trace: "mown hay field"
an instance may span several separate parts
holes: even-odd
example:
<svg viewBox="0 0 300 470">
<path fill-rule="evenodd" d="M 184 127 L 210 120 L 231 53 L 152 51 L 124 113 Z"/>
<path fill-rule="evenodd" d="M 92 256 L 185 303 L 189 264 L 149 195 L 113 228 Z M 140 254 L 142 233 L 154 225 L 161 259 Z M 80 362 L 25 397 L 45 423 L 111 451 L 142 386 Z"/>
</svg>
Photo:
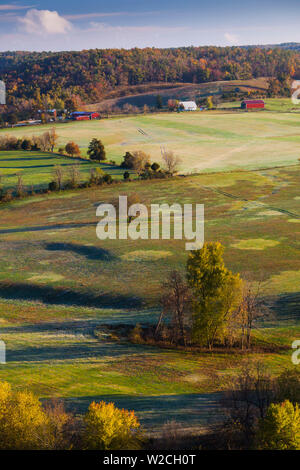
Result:
<svg viewBox="0 0 300 470">
<path fill-rule="evenodd" d="M 81 148 L 82 154 L 86 155 L 88 144 L 91 139 L 95 137 L 102 139 L 106 147 L 108 160 L 120 163 L 126 151 L 143 150 L 150 154 L 152 161 L 161 162 L 162 152 L 166 150 L 172 150 L 181 160 L 180 170 L 186 173 L 246 169 L 266 168 L 291 164 L 296 164 L 300 155 L 300 120 L 298 114 L 263 111 L 257 112 L 239 112 L 213 111 L 211 112 L 167 113 L 140 115 L 119 118 L 103 119 L 99 121 L 75 122 L 56 124 L 56 129 L 59 136 L 58 147 L 64 145 L 71 140 L 76 142 Z M 50 129 L 53 125 L 1 130 L 0 135 L 7 133 L 18 137 L 29 136 L 34 133 L 38 134 Z"/>
</svg>

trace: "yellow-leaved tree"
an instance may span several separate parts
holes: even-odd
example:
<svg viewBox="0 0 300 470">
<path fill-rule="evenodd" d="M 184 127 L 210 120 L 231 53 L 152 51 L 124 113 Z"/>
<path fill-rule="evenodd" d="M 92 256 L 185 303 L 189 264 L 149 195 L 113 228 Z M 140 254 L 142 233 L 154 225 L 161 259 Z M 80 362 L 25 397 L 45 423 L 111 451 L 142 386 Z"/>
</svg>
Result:
<svg viewBox="0 0 300 470">
<path fill-rule="evenodd" d="M 73 423 L 70 415 L 65 412 L 62 402 L 51 402 L 46 405 L 46 409 L 43 408 L 38 398 L 31 393 L 26 391 L 18 392 L 13 391 L 10 385 L 6 382 L 0 382 L 0 449 L 9 450 L 72 449 L 71 437 L 72 439 L 71 430 Z"/>
<path fill-rule="evenodd" d="M 32 450 L 46 448 L 45 444 L 48 440 L 47 435 L 49 431 L 49 421 L 38 399 L 32 393 L 26 392 L 13 392 L 10 385 L 5 382 L 0 384 L 0 448 L 7 450 Z"/>
<path fill-rule="evenodd" d="M 256 437 L 256 447 L 261 450 L 300 450 L 300 410 L 298 404 L 293 405 L 290 401 L 287 400 L 277 404 L 271 404 L 264 419 L 260 421 Z"/>
<path fill-rule="evenodd" d="M 84 442 L 84 448 L 91 450 L 135 450 L 141 448 L 143 439 L 140 429 L 140 424 L 133 411 L 126 410 L 115 407 L 114 403 L 106 403 L 102 400 L 100 403 L 92 402 L 89 407 L 84 419 L 85 423 Z"/>
<path fill-rule="evenodd" d="M 216 342 L 224 341 L 235 310 L 236 311 L 241 300 L 242 292 L 242 281 L 239 274 L 234 274 L 226 268 L 223 258 L 224 247 L 219 243 L 205 243 L 202 249 L 191 251 L 187 263 L 187 279 L 194 296 L 193 309 L 192 332 L 192 338 L 195 343 L 212 348 Z"/>
</svg>

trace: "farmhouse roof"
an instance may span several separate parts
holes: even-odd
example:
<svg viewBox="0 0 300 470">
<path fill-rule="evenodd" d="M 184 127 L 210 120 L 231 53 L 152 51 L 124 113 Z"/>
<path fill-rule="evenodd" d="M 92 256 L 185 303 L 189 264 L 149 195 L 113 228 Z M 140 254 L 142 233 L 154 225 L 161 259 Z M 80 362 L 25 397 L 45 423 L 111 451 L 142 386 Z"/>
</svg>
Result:
<svg viewBox="0 0 300 470">
<path fill-rule="evenodd" d="M 193 101 L 180 101 L 180 104 L 188 106 L 193 106 L 197 104 Z"/>
<path fill-rule="evenodd" d="M 250 104 L 255 104 L 264 103 L 264 100 L 260 99 L 253 100 L 249 99 L 245 99 L 247 100 L 243 100 L 243 103 Z"/>
</svg>

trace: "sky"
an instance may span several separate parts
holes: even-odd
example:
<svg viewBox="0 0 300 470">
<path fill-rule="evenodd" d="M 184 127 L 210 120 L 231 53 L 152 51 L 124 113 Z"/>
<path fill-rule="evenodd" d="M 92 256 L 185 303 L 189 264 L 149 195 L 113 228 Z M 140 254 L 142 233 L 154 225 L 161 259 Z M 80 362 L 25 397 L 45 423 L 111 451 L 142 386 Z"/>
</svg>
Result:
<svg viewBox="0 0 300 470">
<path fill-rule="evenodd" d="M 0 0 L 0 51 L 15 50 L 45 51 L 78 50 L 96 48 L 167 47 L 211 45 L 224 46 L 255 44 L 273 44 L 285 42 L 300 42 L 300 30 L 299 26 L 300 0 L 247 0 L 150 0 L 146 2 L 142 0 L 111 0 L 107 1 L 95 0 L 38 0 L 18 1 Z"/>
</svg>

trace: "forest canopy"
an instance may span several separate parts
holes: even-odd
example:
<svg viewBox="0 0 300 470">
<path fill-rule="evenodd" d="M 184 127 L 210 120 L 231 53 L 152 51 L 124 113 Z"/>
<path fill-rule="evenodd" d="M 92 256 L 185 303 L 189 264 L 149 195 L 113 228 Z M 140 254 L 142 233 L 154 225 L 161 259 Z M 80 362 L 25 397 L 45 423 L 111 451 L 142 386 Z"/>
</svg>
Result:
<svg viewBox="0 0 300 470">
<path fill-rule="evenodd" d="M 44 100 L 50 101 L 58 107 L 64 106 L 65 102 L 75 96 L 85 103 L 99 101 L 110 91 L 122 86 L 140 85 L 157 82 L 172 83 L 200 83 L 221 80 L 250 79 L 263 76 L 267 77 L 294 76 L 300 66 L 300 52 L 276 48 L 272 49 L 232 47 L 190 47 L 163 49 L 152 48 L 138 49 L 96 49 L 77 52 L 0 52 L 0 78 L 5 81 L 7 88 L 7 104 L 19 107 L 21 102 L 24 108 L 28 104 L 42 106 Z"/>
</svg>

